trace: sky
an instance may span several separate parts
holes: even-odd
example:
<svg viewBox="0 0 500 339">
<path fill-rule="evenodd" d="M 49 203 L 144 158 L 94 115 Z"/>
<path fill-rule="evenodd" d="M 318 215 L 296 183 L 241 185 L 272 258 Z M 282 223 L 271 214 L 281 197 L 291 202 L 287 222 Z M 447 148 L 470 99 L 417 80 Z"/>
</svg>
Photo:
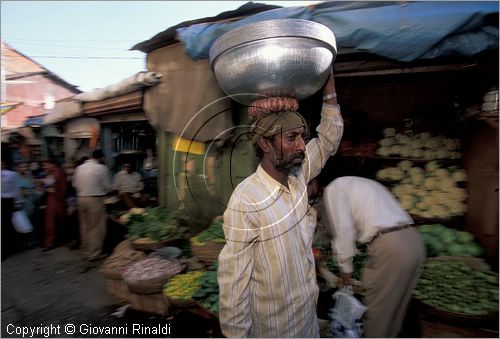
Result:
<svg viewBox="0 0 500 339">
<path fill-rule="evenodd" d="M 149 39 L 170 27 L 185 21 L 213 16 L 225 11 L 236 9 L 248 1 L 11 1 L 1 0 L 1 40 L 84 92 L 114 84 L 139 72 L 145 70 L 146 53 L 128 50 L 138 43 Z M 322 1 L 262 1 L 254 0 L 254 2 L 279 5 L 284 7 L 301 6 L 318 3 Z"/>
</svg>

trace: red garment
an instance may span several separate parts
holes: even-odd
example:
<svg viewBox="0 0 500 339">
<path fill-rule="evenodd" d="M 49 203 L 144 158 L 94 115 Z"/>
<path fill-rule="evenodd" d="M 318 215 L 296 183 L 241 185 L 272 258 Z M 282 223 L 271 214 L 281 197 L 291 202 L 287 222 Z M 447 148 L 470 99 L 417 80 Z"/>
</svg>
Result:
<svg viewBox="0 0 500 339">
<path fill-rule="evenodd" d="M 66 176 L 60 168 L 56 168 L 52 174 L 55 180 L 54 184 L 48 193 L 46 202 L 45 219 L 45 228 L 43 245 L 46 249 L 55 245 L 55 241 L 57 229 L 61 226 L 64 220 L 66 209 L 66 200 L 65 202 L 67 187 L 67 183 Z"/>
</svg>

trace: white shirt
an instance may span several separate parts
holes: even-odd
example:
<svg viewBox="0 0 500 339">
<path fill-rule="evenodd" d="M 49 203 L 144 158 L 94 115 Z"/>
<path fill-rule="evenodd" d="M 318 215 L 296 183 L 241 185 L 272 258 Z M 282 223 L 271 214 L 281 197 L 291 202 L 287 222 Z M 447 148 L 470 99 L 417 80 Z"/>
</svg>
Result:
<svg viewBox="0 0 500 339">
<path fill-rule="evenodd" d="M 17 172 L 5 169 L 1 169 L 1 198 L 14 198 L 18 202 L 22 200 L 20 194 L 19 187 L 18 189 L 17 182 L 18 174 Z"/>
<path fill-rule="evenodd" d="M 76 168 L 73 177 L 73 185 L 75 188 L 79 197 L 92 196 L 105 196 L 111 188 L 111 177 L 108 167 L 93 159 L 91 159 Z"/>
<path fill-rule="evenodd" d="M 128 173 L 126 170 L 121 170 L 114 175 L 113 182 L 113 189 L 118 190 L 119 194 L 125 193 L 135 193 L 140 192 L 144 188 L 144 184 L 142 181 L 141 175 L 137 172 Z"/>
<path fill-rule="evenodd" d="M 362 244 L 368 243 L 382 229 L 403 225 L 413 224 L 413 220 L 399 202 L 386 187 L 374 180 L 360 177 L 346 176 L 334 180 L 324 189 L 324 202 L 325 212 L 328 219 L 333 237 L 332 243 L 332 251 L 336 255 L 338 265 L 343 273 L 352 273 L 352 259 L 356 254 L 356 241 Z"/>
</svg>

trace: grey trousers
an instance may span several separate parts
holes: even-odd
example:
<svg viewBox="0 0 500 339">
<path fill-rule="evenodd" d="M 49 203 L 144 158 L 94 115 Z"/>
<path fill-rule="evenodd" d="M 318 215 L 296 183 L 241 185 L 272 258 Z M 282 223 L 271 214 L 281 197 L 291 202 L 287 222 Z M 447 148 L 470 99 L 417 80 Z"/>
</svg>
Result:
<svg viewBox="0 0 500 339">
<path fill-rule="evenodd" d="M 378 237 L 368 245 L 369 258 L 363 272 L 362 283 L 365 289 L 364 303 L 367 308 L 364 318 L 364 337 L 388 338 L 397 336 L 401 330 L 403 322 L 412 293 L 418 281 L 426 255 L 426 251 L 418 230 L 414 227 L 384 234 Z"/>
<path fill-rule="evenodd" d="M 95 258 L 101 254 L 103 243 L 106 235 L 107 223 L 107 213 L 106 211 L 103 197 L 78 197 L 78 208 L 80 227 L 81 248 L 85 258 L 90 260 Z"/>
</svg>

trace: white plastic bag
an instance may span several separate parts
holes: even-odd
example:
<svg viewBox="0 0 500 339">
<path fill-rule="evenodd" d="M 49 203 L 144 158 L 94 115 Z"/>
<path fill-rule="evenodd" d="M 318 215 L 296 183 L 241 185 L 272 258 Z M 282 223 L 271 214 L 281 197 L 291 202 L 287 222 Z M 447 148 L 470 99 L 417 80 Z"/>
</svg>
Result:
<svg viewBox="0 0 500 339">
<path fill-rule="evenodd" d="M 353 291 L 345 288 L 340 288 L 332 297 L 335 301 L 334 308 L 331 309 L 330 316 L 331 320 L 330 327 L 330 331 L 333 337 L 344 338 L 363 338 L 362 323 L 362 317 L 366 310 L 366 308 L 358 299 L 353 296 Z"/>
<path fill-rule="evenodd" d="M 14 212 L 12 218 L 12 222 L 15 229 L 18 233 L 28 233 L 32 231 L 33 229 L 32 224 L 23 210 L 19 210 Z"/>
</svg>

